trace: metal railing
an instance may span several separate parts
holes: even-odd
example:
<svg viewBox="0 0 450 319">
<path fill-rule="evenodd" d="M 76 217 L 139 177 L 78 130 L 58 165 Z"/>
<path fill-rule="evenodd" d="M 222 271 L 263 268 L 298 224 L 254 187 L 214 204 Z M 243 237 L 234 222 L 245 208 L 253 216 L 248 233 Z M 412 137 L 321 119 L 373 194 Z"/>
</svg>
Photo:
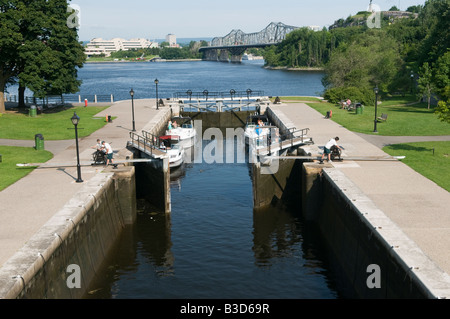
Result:
<svg viewBox="0 0 450 319">
<path fill-rule="evenodd" d="M 293 142 L 295 138 L 301 138 L 301 142 L 303 143 L 306 135 L 307 135 L 310 129 L 308 128 L 301 129 L 297 129 L 294 127 L 292 128 L 288 128 L 289 134 L 282 135 L 285 136 L 283 137 L 290 138 L 291 142 L 291 147 L 293 146 Z M 295 136 L 295 133 L 299 133 L 297 132 L 301 132 L 301 135 L 299 136 Z"/>
<path fill-rule="evenodd" d="M 159 136 L 157 136 L 147 131 L 143 130 L 142 131 L 142 135 L 145 139 L 147 141 L 148 145 L 150 145 L 155 149 L 157 149 L 162 152 L 164 152 L 166 151 L 160 148 L 161 142 Z"/>
<path fill-rule="evenodd" d="M 239 99 L 243 99 L 245 98 L 249 100 L 251 98 L 264 97 L 264 91 L 255 91 L 248 89 L 245 91 L 237 91 L 233 89 L 227 92 L 210 92 L 207 90 L 200 92 L 194 92 L 190 90 L 183 92 L 177 92 L 173 94 L 173 99 L 182 99 L 191 101 L 193 98 L 198 100 L 205 99 L 207 102 L 209 98 L 211 100 L 222 99 L 232 99 L 230 100 Z"/>
<path fill-rule="evenodd" d="M 155 146 L 149 139 L 134 132 L 130 132 L 131 144 L 136 148 L 140 150 L 149 155 L 153 156 L 154 150 L 159 150 L 157 151 L 165 152 L 164 151 Z"/>
<path fill-rule="evenodd" d="M 114 95 L 100 95 L 94 94 L 90 95 L 70 94 L 64 94 L 62 95 L 53 95 L 47 96 L 43 98 L 39 98 L 34 96 L 25 96 L 24 99 L 26 104 L 33 104 L 38 106 L 49 107 L 63 105 L 67 103 L 84 103 L 86 99 L 90 103 L 114 103 Z M 13 94 L 5 93 L 4 98 L 5 102 L 13 102 L 17 103 L 19 99 L 17 95 Z"/>
<path fill-rule="evenodd" d="M 262 137 L 253 138 L 251 142 L 259 148 L 263 147 L 267 147 L 268 153 L 271 154 L 274 147 L 278 146 L 280 151 L 287 147 L 290 143 L 291 148 L 295 146 L 296 139 L 300 138 L 301 143 L 305 143 L 306 136 L 310 129 L 308 128 L 301 129 L 297 129 L 294 127 L 288 129 L 289 133 L 280 135 L 279 132 L 279 128 L 276 126 L 263 126 L 263 128 L 270 129 L 270 133 Z M 300 132 L 300 136 L 295 136 L 295 133 L 297 133 Z M 258 156 L 260 154 L 260 150 L 258 148 L 257 152 Z M 287 141 L 289 144 L 285 145 Z"/>
<path fill-rule="evenodd" d="M 114 103 L 114 95 L 112 94 L 108 95 L 86 94 L 66 94 L 64 95 L 63 96 L 63 100 L 67 103 L 84 103 L 86 99 L 89 103 Z"/>
</svg>

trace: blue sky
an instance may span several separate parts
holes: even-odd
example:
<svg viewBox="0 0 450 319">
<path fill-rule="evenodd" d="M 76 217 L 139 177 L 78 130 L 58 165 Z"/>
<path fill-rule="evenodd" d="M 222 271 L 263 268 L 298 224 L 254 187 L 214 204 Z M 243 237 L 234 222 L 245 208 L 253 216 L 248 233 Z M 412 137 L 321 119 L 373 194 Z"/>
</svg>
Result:
<svg viewBox="0 0 450 319">
<path fill-rule="evenodd" d="M 95 37 L 110 39 L 114 37 L 129 38 L 163 39 L 169 33 L 175 34 L 179 38 L 190 38 L 223 36 L 227 34 L 233 29 L 240 29 L 246 33 L 257 32 L 263 29 L 271 22 L 282 22 L 286 24 L 300 27 L 315 25 L 323 27 L 328 26 L 337 19 L 346 17 L 368 8 L 369 0 L 268 0 L 229 0 L 223 1 L 201 0 L 127 0 L 73 0 L 69 3 L 80 6 L 81 14 L 79 37 L 83 41 L 88 41 Z M 377 5 L 383 10 L 387 10 L 395 5 L 403 10 L 412 5 L 423 5 L 426 0 L 373 0 L 373 4 Z"/>
</svg>

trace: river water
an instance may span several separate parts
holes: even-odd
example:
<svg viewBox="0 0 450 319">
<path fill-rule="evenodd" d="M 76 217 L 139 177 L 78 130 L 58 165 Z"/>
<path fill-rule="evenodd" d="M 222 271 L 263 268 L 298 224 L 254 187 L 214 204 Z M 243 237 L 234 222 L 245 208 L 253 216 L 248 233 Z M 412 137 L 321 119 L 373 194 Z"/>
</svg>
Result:
<svg viewBox="0 0 450 319">
<path fill-rule="evenodd" d="M 133 88 L 136 99 L 155 98 L 156 94 L 156 86 L 153 80 L 158 79 L 158 98 L 171 98 L 175 92 L 185 92 L 189 90 L 196 92 L 202 92 L 206 89 L 210 92 L 228 92 L 232 89 L 239 91 L 250 89 L 254 91 L 262 91 L 268 96 L 319 96 L 323 90 L 321 79 L 324 73 L 315 71 L 298 71 L 268 70 L 263 68 L 263 60 L 254 60 L 239 64 L 201 61 L 196 62 L 136 63 L 103 63 L 87 64 L 79 70 L 79 78 L 83 81 L 79 94 L 84 95 L 108 95 L 113 94 L 115 100 L 130 99 L 129 90 Z"/>
<path fill-rule="evenodd" d="M 84 298 L 125 299 L 236 299 L 268 299 L 334 299 L 340 296 L 335 287 L 333 273 L 327 263 L 327 252 L 314 225 L 306 224 L 296 211 L 285 208 L 272 208 L 257 212 L 253 210 L 252 185 L 248 163 L 202 164 L 186 164 L 173 174 L 171 183 L 172 203 L 172 213 L 168 215 L 162 214 L 149 207 L 139 210 L 137 223 L 132 227 L 126 228 Z M 138 98 L 154 98 L 154 79 L 158 77 L 160 94 L 164 97 L 171 97 L 174 92 L 201 91 L 258 90 L 274 96 L 317 95 L 323 89 L 320 80 L 323 74 L 316 72 L 294 72 L 263 69 L 260 61 L 250 61 L 239 65 L 213 62 L 88 64 L 78 73 L 83 82 L 82 94 L 96 94 L 100 92 L 111 92 L 118 99 L 127 99 L 129 90 L 132 86 Z"/>
</svg>

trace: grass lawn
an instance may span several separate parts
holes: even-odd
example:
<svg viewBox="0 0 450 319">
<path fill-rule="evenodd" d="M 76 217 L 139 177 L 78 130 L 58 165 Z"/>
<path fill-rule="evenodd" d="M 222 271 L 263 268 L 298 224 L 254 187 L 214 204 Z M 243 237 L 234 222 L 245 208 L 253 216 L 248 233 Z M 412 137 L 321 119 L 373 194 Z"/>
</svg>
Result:
<svg viewBox="0 0 450 319">
<path fill-rule="evenodd" d="M 411 97 L 394 97 L 384 100 L 377 108 L 377 117 L 384 113 L 388 115 L 387 121 L 377 123 L 377 127 L 378 135 L 395 136 L 429 136 L 450 135 L 450 125 L 440 121 L 434 113 L 434 108 L 427 109 L 427 103 L 420 103 L 412 105 L 407 105 L 412 101 Z M 354 111 L 347 111 L 334 104 L 324 102 L 320 103 L 310 103 L 307 104 L 324 115 L 328 112 L 327 111 L 332 110 L 332 120 L 352 131 L 368 134 L 374 134 L 375 106 L 365 106 L 363 110 L 363 114 L 358 114 Z"/>
<path fill-rule="evenodd" d="M 448 191 L 450 191 L 450 142 L 424 142 L 410 143 L 390 145 L 383 148 L 383 151 L 391 155 L 397 155 L 401 150 L 401 154 L 407 157 L 401 161 L 422 175 L 426 177 Z"/>
<path fill-rule="evenodd" d="M 22 178 L 31 172 L 35 168 L 17 168 L 16 163 L 25 163 L 30 162 L 39 163 L 43 163 L 51 159 L 54 156 L 51 152 L 43 150 L 38 151 L 33 148 L 6 146 L 0 146 L 0 153 L 2 156 L 2 162 L 0 162 L 0 191 Z"/>
<path fill-rule="evenodd" d="M 0 138 L 7 139 L 30 140 L 34 140 L 36 134 L 42 134 L 45 140 L 61 140 L 74 138 L 74 127 L 70 119 L 73 115 L 75 111 L 80 118 L 78 129 L 79 138 L 89 135 L 107 124 L 105 118 L 94 116 L 108 107 L 102 107 L 92 106 L 90 107 L 59 107 L 45 112 L 34 117 L 30 117 L 26 114 L 15 111 L 10 111 L 0 117 Z"/>
</svg>

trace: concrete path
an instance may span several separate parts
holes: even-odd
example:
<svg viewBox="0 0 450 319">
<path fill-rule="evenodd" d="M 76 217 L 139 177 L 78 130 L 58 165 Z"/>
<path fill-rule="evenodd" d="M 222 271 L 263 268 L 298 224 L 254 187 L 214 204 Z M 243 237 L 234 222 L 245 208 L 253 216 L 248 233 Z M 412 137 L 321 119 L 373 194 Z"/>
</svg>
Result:
<svg viewBox="0 0 450 319">
<path fill-rule="evenodd" d="M 399 161 L 346 161 L 342 162 L 333 162 L 333 166 L 338 169 L 370 198 L 380 210 L 395 223 L 408 237 L 412 239 L 429 258 L 439 267 L 448 274 L 450 274 L 450 193 L 416 172 Z M 298 129 L 305 128 L 310 128 L 309 136 L 313 137 L 315 144 L 308 150 L 313 154 L 322 154 L 323 145 L 332 137 L 339 136 L 339 144 L 345 148 L 343 156 L 387 156 L 380 148 L 386 144 L 428 140 L 428 137 L 401 138 L 403 137 L 362 136 L 354 133 L 328 119 L 324 119 L 323 115 L 303 103 L 289 103 L 272 107 L 284 113 Z M 447 135 L 442 140 L 450 140 Z M 432 140 L 441 140 L 432 136 Z"/>
<path fill-rule="evenodd" d="M 36 169 L 25 177 L 0 192 L 0 267 L 21 248 L 25 243 L 83 187 L 84 183 L 76 183 L 77 175 L 76 167 L 48 168 Z M 124 149 L 129 138 L 129 134 L 132 128 L 131 101 L 122 101 L 114 104 L 109 108 L 98 114 L 103 117 L 109 114 L 118 118 L 90 136 L 80 139 L 79 143 L 80 153 L 80 161 L 90 161 L 94 150 L 90 147 L 96 144 L 97 138 L 110 142 L 114 152 Z M 76 163 L 76 154 L 75 139 L 66 141 L 44 141 L 45 149 L 54 153 L 54 158 L 48 162 L 56 164 L 63 163 Z M 157 112 L 155 105 L 155 100 L 136 100 L 135 105 L 135 118 L 136 128 L 138 132 L 157 115 L 167 111 L 167 107 L 160 108 Z M 105 169 L 103 166 L 81 167 L 81 178 L 86 181 Z M 0 140 L 0 145 L 34 146 L 34 141 L 20 141 Z M 119 158 L 121 154 L 116 154 L 115 159 Z"/>
</svg>

